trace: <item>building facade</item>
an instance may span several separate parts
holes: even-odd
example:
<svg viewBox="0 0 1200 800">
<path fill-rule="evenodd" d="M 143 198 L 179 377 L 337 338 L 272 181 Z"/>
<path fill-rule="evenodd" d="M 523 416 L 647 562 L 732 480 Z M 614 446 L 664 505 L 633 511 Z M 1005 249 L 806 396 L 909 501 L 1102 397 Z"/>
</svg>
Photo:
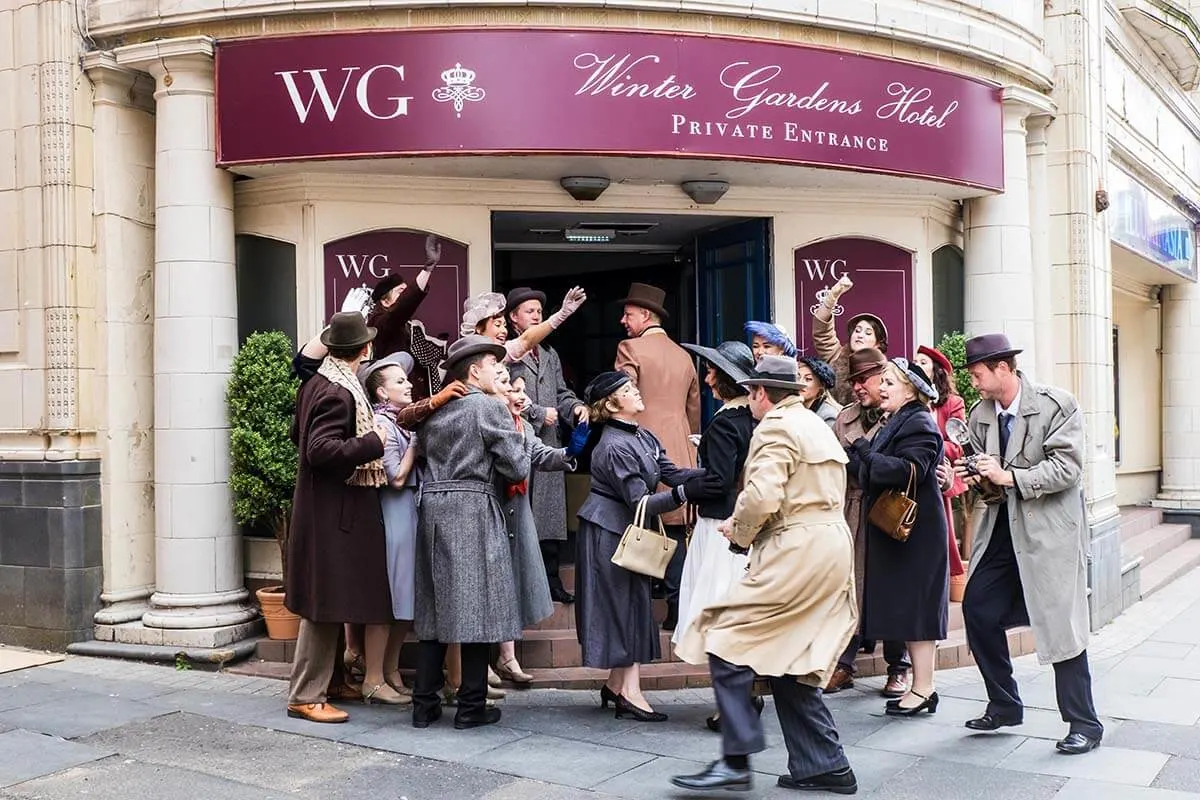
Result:
<svg viewBox="0 0 1200 800">
<path fill-rule="evenodd" d="M 238 345 L 250 331 L 279 328 L 302 343 L 359 288 L 420 265 L 427 235 L 441 240 L 443 256 L 419 319 L 434 351 L 454 336 L 463 299 L 480 291 L 533 283 L 554 295 L 579 282 L 593 297 L 555 344 L 576 383 L 603 367 L 619 337 L 617 301 L 631 279 L 668 288 L 675 336 L 710 343 L 739 336 L 743 319 L 773 317 L 809 348 L 811 309 L 842 272 L 856 280 L 840 310 L 843 319 L 870 309 L 886 321 L 892 354 L 908 353 L 948 331 L 1005 331 L 1024 352 L 1021 366 L 1035 378 L 1072 389 L 1086 411 L 1093 623 L 1099 627 L 1121 611 L 1138 576 L 1121 555 L 1119 506 L 1158 503 L 1185 518 L 1200 506 L 1200 380 L 1187 372 L 1200 345 L 1194 226 L 1200 219 L 1200 116 L 1191 93 L 1200 74 L 1200 30 L 1187 5 L 1173 0 L 810 0 L 581 0 L 565 3 L 277 0 L 12 0 L 0 13 L 0 398 L 0 640 L 56 647 L 92 638 L 121 648 L 234 649 L 258 628 L 246 581 L 272 573 L 274 542 L 243 536 L 232 520 L 224 390 Z"/>
</svg>

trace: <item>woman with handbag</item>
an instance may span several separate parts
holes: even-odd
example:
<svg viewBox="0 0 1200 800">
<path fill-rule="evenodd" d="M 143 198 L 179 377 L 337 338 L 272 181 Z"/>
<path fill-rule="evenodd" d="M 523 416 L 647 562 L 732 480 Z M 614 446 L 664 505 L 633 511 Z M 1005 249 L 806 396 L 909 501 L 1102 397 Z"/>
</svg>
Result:
<svg viewBox="0 0 1200 800">
<path fill-rule="evenodd" d="M 660 632 L 652 616 L 651 574 L 661 577 L 675 545 L 662 531 L 656 516 L 687 503 L 685 483 L 699 491 L 705 471 L 680 469 L 667 458 L 660 442 L 651 432 L 639 426 L 636 418 L 645 408 L 636 386 L 625 372 L 605 372 L 592 379 L 583 396 L 590 408 L 591 433 L 581 461 L 590 459 L 591 488 L 579 511 L 576 565 L 576 625 L 583 666 L 611 670 L 601 693 L 601 708 L 613 701 L 617 718 L 631 717 L 637 721 L 662 722 L 668 715 L 653 710 L 640 688 L 640 665 L 660 658 Z M 653 493 L 660 482 L 673 488 Z"/>
<path fill-rule="evenodd" d="M 697 520 L 687 548 L 680 588 L 679 620 L 671 642 L 677 646 L 691 622 L 705 606 L 724 598 L 731 586 L 743 577 L 748 563 L 748 554 L 732 551 L 728 541 L 716 527 L 731 515 L 741 486 L 741 477 L 755 425 L 745 388 L 738 384 L 754 375 L 755 358 L 751 349 L 741 342 L 725 341 L 715 349 L 686 343 L 682 346 L 708 363 L 703 382 L 720 405 L 700 438 L 697 453 L 699 463 L 710 480 L 710 486 L 699 496 L 689 494 L 689 501 L 696 505 Z M 720 731 L 719 710 L 706 719 L 709 730 Z M 760 715 L 764 704 L 761 696 L 755 695 L 754 706 Z"/>
<path fill-rule="evenodd" d="M 868 509 L 866 525 L 866 559 L 862 619 L 863 634 L 866 639 L 906 641 L 912 664 L 912 682 L 908 693 L 887 703 L 886 714 L 911 717 L 923 711 L 936 712 L 939 697 L 934 689 L 936 642 L 946 637 L 948 617 L 948 570 L 946 522 L 937 470 L 943 459 L 943 442 L 928 405 L 939 396 L 924 371 L 904 358 L 894 358 L 886 366 L 880 386 L 880 408 L 889 416 L 870 442 L 861 437 L 848 448 L 849 469 L 857 471 L 864 495 L 863 507 Z"/>
</svg>

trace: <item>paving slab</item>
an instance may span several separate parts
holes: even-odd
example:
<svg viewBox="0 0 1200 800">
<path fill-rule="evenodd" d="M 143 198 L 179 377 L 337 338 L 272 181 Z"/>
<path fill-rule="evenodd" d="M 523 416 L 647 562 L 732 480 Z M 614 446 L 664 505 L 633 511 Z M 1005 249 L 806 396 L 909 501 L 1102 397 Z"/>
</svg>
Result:
<svg viewBox="0 0 1200 800">
<path fill-rule="evenodd" d="M 469 798 L 482 798 L 514 782 L 511 776 L 458 764 L 432 761 L 391 753 L 383 754 L 387 763 L 377 763 L 357 768 L 305 786 L 300 795 L 315 800 L 362 800 L 366 798 L 418 798 L 422 800 L 465 800 Z M 323 762 L 320 770 L 309 769 L 316 772 L 325 772 Z"/>
<path fill-rule="evenodd" d="M 496 725 L 462 731 L 453 728 L 453 714 L 444 714 L 441 720 L 425 729 L 414 729 L 411 724 L 381 726 L 345 739 L 345 743 L 450 762 L 462 762 L 490 750 L 530 736 L 529 732 Z"/>
<path fill-rule="evenodd" d="M 674 787 L 669 781 L 673 776 L 696 773 L 704 769 L 711 760 L 702 762 L 665 757 L 658 757 L 629 771 L 608 780 L 597 786 L 597 790 L 633 800 L 683 800 L 696 797 L 733 796 L 727 793 L 702 794 Z M 778 788 L 776 782 L 779 774 L 755 772 L 752 797 L 762 800 L 782 800 L 796 798 L 797 792 Z M 756 769 L 759 764 L 751 763 Z"/>
<path fill-rule="evenodd" d="M 1181 792 L 1166 789 L 1124 786 L 1083 779 L 1070 779 L 1054 800 L 1196 800 L 1200 795 L 1188 792 Z"/>
<path fill-rule="evenodd" d="M 13 730 L 0 734 L 0 787 L 8 787 L 79 765 L 103 759 L 113 754 L 112 750 L 70 742 L 59 738 L 22 730 Z"/>
<path fill-rule="evenodd" d="M 127 759 L 108 759 L 101 762 L 70 769 L 6 789 L 13 797 L 32 800 L 77 800 L 83 794 L 90 800 L 130 800 L 134 798 L 166 798 L 180 800 L 287 800 L 291 795 L 244 784 L 194 771 L 143 763 Z"/>
<path fill-rule="evenodd" d="M 605 781 L 628 771 L 653 759 L 652 755 L 593 743 L 576 741 L 541 735 L 531 735 L 471 757 L 466 763 L 498 772 L 579 788 L 593 788 Z"/>
<path fill-rule="evenodd" d="M 1143 643 L 1136 648 L 1134 652 L 1140 657 L 1171 659 L 1185 659 L 1198 650 L 1198 645 L 1186 643 L 1167 642 L 1150 640 Z"/>
<path fill-rule="evenodd" d="M 1028 740 L 1001 762 L 1000 766 L 1005 769 L 1071 778 L 1084 778 L 1118 784 L 1150 786 L 1169 757 L 1162 753 L 1105 746 L 1086 754 L 1072 756 L 1059 753 L 1039 740 Z"/>
<path fill-rule="evenodd" d="M 70 696 L 69 692 L 55 687 L 54 685 L 27 680 L 17 679 L 0 683 L 0 712 L 12 710 L 43 703 Z"/>
<path fill-rule="evenodd" d="M 617 800 L 617 796 L 601 792 L 520 779 L 514 779 L 503 786 L 480 796 L 478 800 Z"/>
<path fill-rule="evenodd" d="M 34 705 L 27 705 L 0 713 L 0 720 L 15 727 L 70 739 L 89 735 L 110 728 L 172 712 L 168 709 L 159 708 L 137 701 L 83 693 L 75 693 Z"/>
<path fill-rule="evenodd" d="M 614 731 L 607 737 L 600 740 L 600 744 L 641 753 L 691 760 L 710 760 L 720 755 L 721 737 L 703 726 L 703 719 L 712 711 L 706 706 L 696 706 L 691 714 L 692 718 L 685 721 L 685 714 L 676 714 L 666 723 L 636 723 L 634 727 Z M 773 714 L 769 716 L 764 711 L 764 728 L 768 743 L 780 740 L 778 725 Z"/>
<path fill-rule="evenodd" d="M 1104 744 L 1151 751 L 1200 759 L 1200 734 L 1193 726 L 1188 726 L 1136 721 L 1128 721 L 1115 731 L 1106 733 Z"/>
<path fill-rule="evenodd" d="M 873 790 L 870 797 L 891 800 L 1012 800 L 1051 800 L 1066 781 L 1059 777 L 1029 774 L 1001 769 L 930 759 L 925 759 L 899 772 Z"/>
<path fill-rule="evenodd" d="M 909 724 L 899 725 L 878 732 L 860 741 L 858 747 L 917 756 L 930 756 L 949 761 L 959 762 L 988 767 L 996 766 L 1027 740 L 1023 736 L 1000 732 L 973 735 L 969 730 L 931 724 L 923 724 L 918 720 L 911 720 Z"/>
<path fill-rule="evenodd" d="M 1200 794 L 1200 759 L 1172 756 L 1160 772 L 1152 785 L 1157 788 L 1176 790 Z"/>
</svg>

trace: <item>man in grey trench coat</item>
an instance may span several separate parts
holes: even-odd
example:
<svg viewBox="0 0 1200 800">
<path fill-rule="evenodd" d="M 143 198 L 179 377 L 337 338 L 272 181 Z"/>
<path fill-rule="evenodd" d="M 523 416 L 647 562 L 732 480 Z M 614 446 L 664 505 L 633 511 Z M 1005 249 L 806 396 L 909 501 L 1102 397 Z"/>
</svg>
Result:
<svg viewBox="0 0 1200 800">
<path fill-rule="evenodd" d="M 955 469 L 971 485 L 985 481 L 1005 491 L 1000 500 L 975 510 L 976 526 L 963 608 L 967 639 L 985 683 L 989 700 L 985 714 L 966 723 L 968 729 L 986 731 L 1023 723 L 1023 706 L 1013 674 L 1005 630 L 1015 626 L 1032 625 L 1040 663 L 1053 663 L 1058 707 L 1070 733 L 1055 745 L 1062 754 L 1083 754 L 1098 747 L 1104 731 L 1095 711 L 1086 649 L 1089 633 L 1086 563 L 1089 532 L 1082 488 L 1082 470 L 1085 442 L 1082 413 L 1075 398 L 1063 389 L 1035 384 L 1015 368 L 1017 353 L 1004 334 L 988 334 L 967 340 L 965 365 L 982 399 L 971 410 L 968 423 L 977 459 L 956 461 Z"/>
<path fill-rule="evenodd" d="M 469 393 L 440 408 L 418 427 L 420 446 L 427 463 L 419 494 L 414 622 L 419 644 L 413 702 L 413 727 L 426 728 L 441 716 L 440 695 L 444 682 L 442 668 L 448 643 L 461 643 L 462 677 L 454 726 L 460 730 L 498 722 L 501 710 L 485 707 L 490 644 L 519 638 L 521 628 L 509 539 L 497 487 L 527 479 L 531 457 L 506 405 L 483 391 L 494 392 L 499 360 L 505 356 L 504 348 L 486 336 L 468 335 L 451 344 L 444 364 L 447 382 L 463 381 Z"/>
<path fill-rule="evenodd" d="M 561 448 L 559 421 L 567 422 L 573 426 L 588 419 L 587 407 L 566 384 L 558 354 L 552 349 L 543 345 L 537 345 L 521 359 L 509 365 L 512 380 L 523 376 L 531 404 L 524 413 L 541 441 L 550 448 Z M 560 565 L 567 538 L 565 478 L 563 472 L 538 472 L 530 476 L 530 500 L 552 600 L 570 604 L 575 597 L 564 588 L 560 575 Z M 528 328 L 541 323 L 547 295 L 528 287 L 518 287 L 509 292 L 506 299 L 506 315 L 515 335 L 519 335 Z"/>
</svg>

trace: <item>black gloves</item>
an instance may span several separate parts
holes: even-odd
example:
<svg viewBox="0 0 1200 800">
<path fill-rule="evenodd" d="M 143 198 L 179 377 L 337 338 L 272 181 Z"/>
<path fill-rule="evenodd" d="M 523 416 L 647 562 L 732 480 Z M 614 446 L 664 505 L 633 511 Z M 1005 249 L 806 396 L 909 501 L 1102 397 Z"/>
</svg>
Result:
<svg viewBox="0 0 1200 800">
<path fill-rule="evenodd" d="M 711 473 L 706 474 L 690 478 L 682 484 L 684 493 L 688 502 L 695 503 L 725 497 L 723 482 L 719 476 Z"/>
</svg>

